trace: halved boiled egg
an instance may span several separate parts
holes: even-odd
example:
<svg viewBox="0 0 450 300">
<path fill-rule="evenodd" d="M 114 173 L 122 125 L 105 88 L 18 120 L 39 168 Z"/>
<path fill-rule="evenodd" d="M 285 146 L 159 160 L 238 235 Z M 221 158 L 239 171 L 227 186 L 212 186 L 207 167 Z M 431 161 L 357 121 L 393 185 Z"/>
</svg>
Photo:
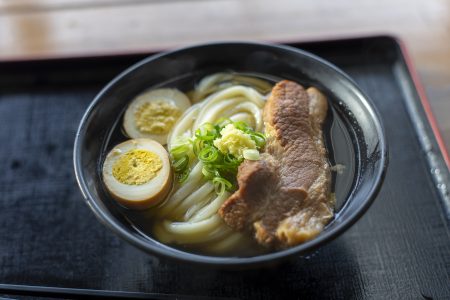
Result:
<svg viewBox="0 0 450 300">
<path fill-rule="evenodd" d="M 127 109 L 124 116 L 123 126 L 128 136 L 132 138 L 150 138 L 155 140 L 164 145 L 167 143 L 167 137 L 170 130 L 178 119 L 191 105 L 189 98 L 183 93 L 176 89 L 168 88 L 161 88 L 142 93 L 135 98 L 133 100 Z"/>
<path fill-rule="evenodd" d="M 172 170 L 167 152 L 162 145 L 155 141 L 148 139 L 133 139 L 124 142 L 114 147 L 107 155 L 103 165 L 103 179 L 107 189 L 116 200 L 125 207 L 133 209 L 145 209 L 153 206 L 161 202 L 167 195 L 170 190 L 172 182 Z"/>
</svg>

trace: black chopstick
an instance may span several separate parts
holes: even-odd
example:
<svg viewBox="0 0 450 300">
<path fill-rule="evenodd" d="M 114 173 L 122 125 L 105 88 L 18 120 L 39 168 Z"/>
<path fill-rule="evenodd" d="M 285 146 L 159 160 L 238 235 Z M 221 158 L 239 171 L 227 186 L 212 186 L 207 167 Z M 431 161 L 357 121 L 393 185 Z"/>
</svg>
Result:
<svg viewBox="0 0 450 300">
<path fill-rule="evenodd" d="M 191 300 L 198 299 L 202 300 L 215 299 L 238 299 L 236 298 L 213 297 L 201 296 L 196 296 L 173 294 L 151 293 L 136 292 L 116 291 L 112 291 L 89 289 L 66 288 L 41 286 L 15 285 L 7 284 L 0 284 L 0 295 L 19 295 L 34 296 L 54 298 L 59 298 L 80 299 L 88 297 L 92 299 L 150 299 L 163 300 L 168 299 Z"/>
</svg>

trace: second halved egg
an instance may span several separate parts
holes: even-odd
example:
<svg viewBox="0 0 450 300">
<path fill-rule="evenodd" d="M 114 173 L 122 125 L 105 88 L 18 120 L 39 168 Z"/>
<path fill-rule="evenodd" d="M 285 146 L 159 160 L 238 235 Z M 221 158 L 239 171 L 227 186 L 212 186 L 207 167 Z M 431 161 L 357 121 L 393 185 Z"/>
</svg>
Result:
<svg viewBox="0 0 450 300">
<path fill-rule="evenodd" d="M 125 112 L 123 124 L 124 129 L 127 135 L 132 138 L 150 138 L 164 145 L 167 143 L 167 136 L 171 129 L 178 119 L 191 105 L 189 98 L 183 93 L 176 89 L 168 88 L 160 88 L 139 94 L 131 103 Z"/>
</svg>

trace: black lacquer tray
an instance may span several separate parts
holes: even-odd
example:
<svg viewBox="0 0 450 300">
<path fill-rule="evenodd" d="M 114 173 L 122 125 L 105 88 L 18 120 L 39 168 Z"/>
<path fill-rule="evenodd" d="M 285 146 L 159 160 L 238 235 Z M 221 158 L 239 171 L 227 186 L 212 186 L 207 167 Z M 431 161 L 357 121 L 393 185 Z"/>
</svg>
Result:
<svg viewBox="0 0 450 300">
<path fill-rule="evenodd" d="M 327 299 L 450 299 L 450 221 L 448 156 L 440 139 L 427 102 L 409 63 L 403 45 L 393 38 L 383 36 L 345 40 L 291 44 L 329 60 L 349 74 L 371 98 L 383 118 L 390 150 L 390 163 L 381 192 L 365 216 L 340 237 L 309 257 L 300 257 L 282 265 L 260 270 L 228 271 L 201 268 L 159 259 L 143 253 L 119 239 L 98 222 L 84 202 L 75 181 L 72 165 L 72 151 L 75 132 L 83 112 L 102 86 L 127 67 L 149 54 L 140 54 L 27 61 L 0 62 L 0 155 L 0 297 L 17 298 L 39 297 L 80 298 L 90 295 L 100 298 L 196 299 L 203 297 L 278 299 Z"/>
</svg>

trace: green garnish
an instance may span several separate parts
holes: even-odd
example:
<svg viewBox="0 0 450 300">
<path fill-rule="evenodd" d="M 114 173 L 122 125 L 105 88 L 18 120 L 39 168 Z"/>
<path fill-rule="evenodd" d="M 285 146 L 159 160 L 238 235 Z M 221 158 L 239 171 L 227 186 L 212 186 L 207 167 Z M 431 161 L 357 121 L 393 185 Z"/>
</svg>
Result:
<svg viewBox="0 0 450 300">
<path fill-rule="evenodd" d="M 189 166 L 190 159 L 190 155 L 189 155 L 192 151 L 192 147 L 189 140 L 186 139 L 170 150 L 171 160 L 174 171 L 179 182 L 184 182 L 188 177 L 190 171 Z"/>
<path fill-rule="evenodd" d="M 259 152 L 265 145 L 266 139 L 262 133 L 254 131 L 247 123 L 240 121 L 234 122 L 229 119 L 221 119 L 215 124 L 207 123 L 203 124 L 195 131 L 194 136 L 190 139 L 185 139 L 170 150 L 171 159 L 173 168 L 179 181 L 183 182 L 188 178 L 190 171 L 190 159 L 196 157 L 203 165 L 202 172 L 203 176 L 214 184 L 215 190 L 218 195 L 222 195 L 226 191 L 232 191 L 237 185 L 236 179 L 238 168 L 244 159 L 255 160 L 259 160 Z"/>
<path fill-rule="evenodd" d="M 233 187 L 232 183 L 222 177 L 216 177 L 212 179 L 215 189 L 215 192 L 219 195 L 224 195 L 222 194 L 226 191 L 224 190 L 231 190 Z"/>
</svg>

